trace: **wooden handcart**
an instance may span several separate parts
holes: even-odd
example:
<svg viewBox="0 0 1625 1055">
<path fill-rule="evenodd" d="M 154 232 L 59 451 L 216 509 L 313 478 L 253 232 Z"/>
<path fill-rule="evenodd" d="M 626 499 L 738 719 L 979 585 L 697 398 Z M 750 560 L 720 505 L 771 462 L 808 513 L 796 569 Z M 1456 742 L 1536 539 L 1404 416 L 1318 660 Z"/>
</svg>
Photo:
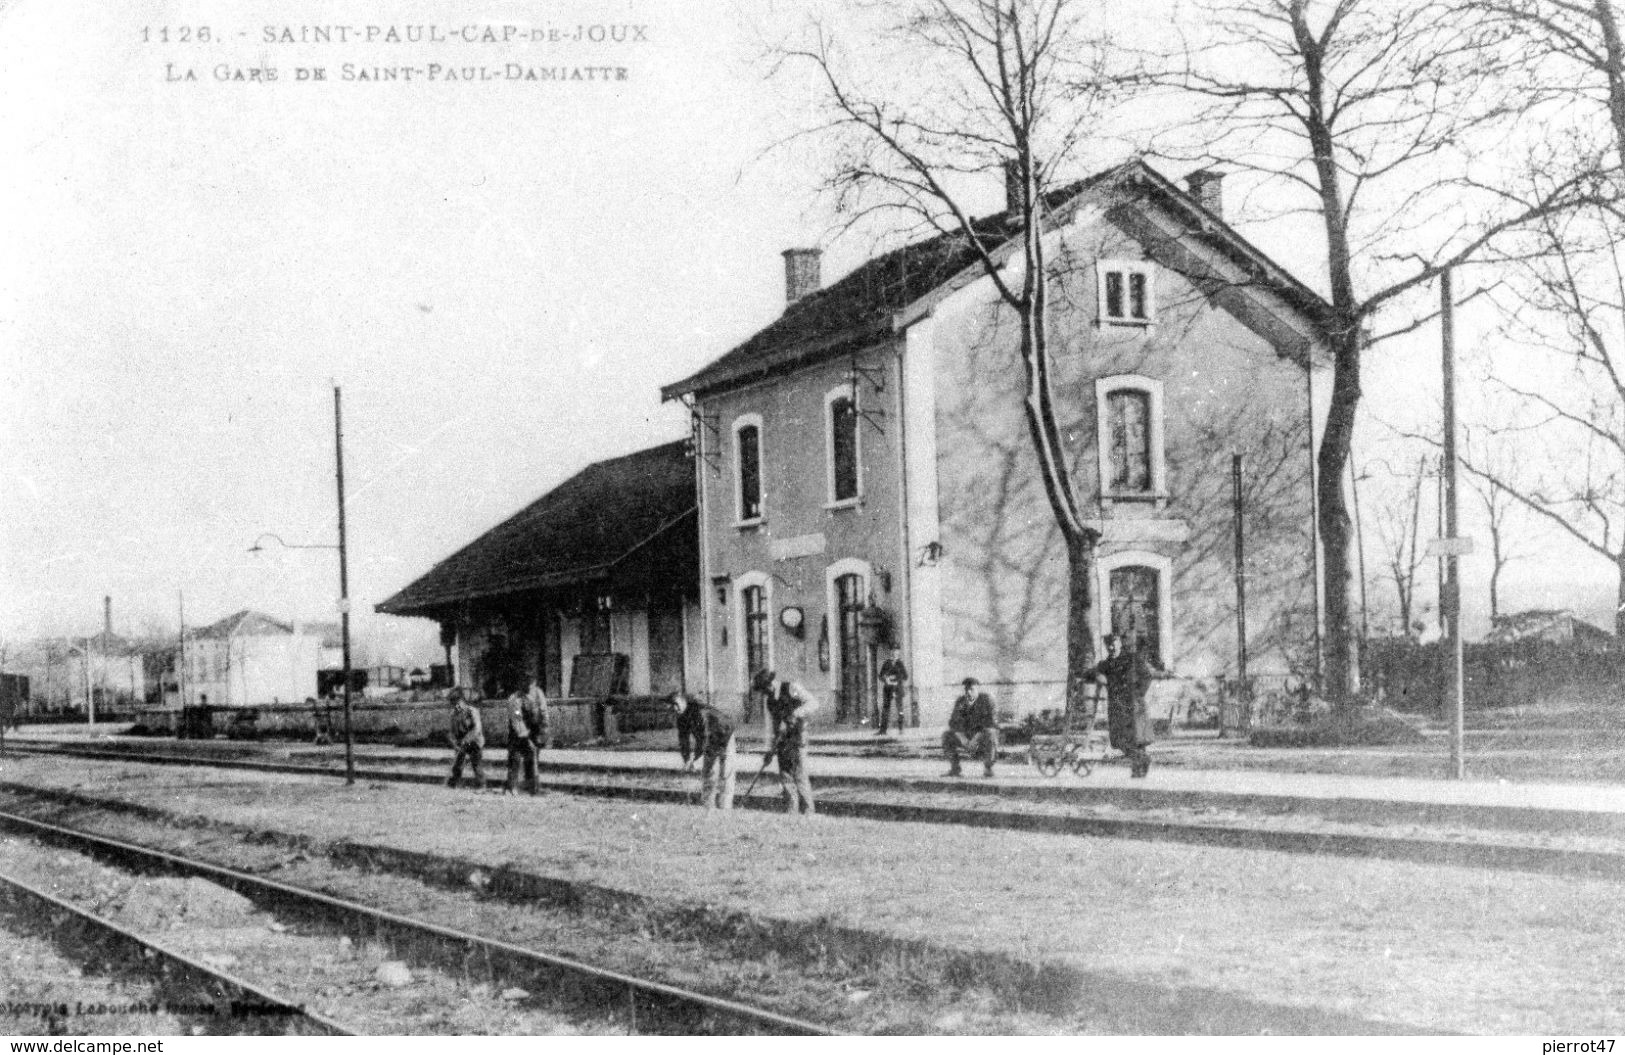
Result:
<svg viewBox="0 0 1625 1055">
<path fill-rule="evenodd" d="M 1062 733 L 1033 735 L 1028 747 L 1029 762 L 1044 777 L 1056 777 L 1067 767 L 1080 777 L 1090 776 L 1094 765 L 1100 761 L 1102 749 L 1095 727 L 1100 704 L 1105 694 L 1105 687 L 1091 682 L 1083 687 L 1082 705 L 1075 709 L 1069 704 L 1064 715 Z"/>
</svg>

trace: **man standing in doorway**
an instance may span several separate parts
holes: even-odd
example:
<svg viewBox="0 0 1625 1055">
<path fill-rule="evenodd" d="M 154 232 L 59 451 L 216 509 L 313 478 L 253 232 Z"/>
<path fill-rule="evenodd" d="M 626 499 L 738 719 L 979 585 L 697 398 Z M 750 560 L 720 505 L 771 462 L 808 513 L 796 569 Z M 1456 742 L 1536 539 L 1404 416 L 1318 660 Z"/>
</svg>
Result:
<svg viewBox="0 0 1625 1055">
<path fill-rule="evenodd" d="M 1113 748 L 1122 751 L 1130 763 L 1132 778 L 1145 778 L 1151 764 L 1146 748 L 1152 738 L 1145 700 L 1152 674 L 1142 649 L 1125 653 L 1122 636 L 1114 633 L 1106 635 L 1104 642 L 1108 654 L 1102 661 L 1081 676 L 1092 677 L 1105 684 L 1107 691 L 1109 741 Z"/>
<path fill-rule="evenodd" d="M 890 724 L 890 717 L 895 706 L 897 718 L 897 729 L 900 734 L 904 730 L 907 705 L 907 691 L 908 671 L 901 658 L 901 649 L 894 644 L 889 650 L 889 658 L 880 666 L 879 677 L 882 689 L 882 709 L 875 735 L 885 735 Z"/>
<path fill-rule="evenodd" d="M 979 681 L 973 677 L 967 677 L 962 681 L 963 692 L 955 701 L 948 728 L 942 736 L 942 748 L 950 767 L 945 777 L 962 777 L 960 758 L 962 752 L 969 752 L 974 757 L 980 757 L 984 764 L 984 776 L 990 778 L 994 775 L 994 766 L 998 745 L 998 732 L 994 706 L 988 694 L 979 691 Z"/>
<path fill-rule="evenodd" d="M 814 798 L 806 765 L 807 717 L 816 710 L 816 703 L 810 693 L 798 684 L 778 678 L 774 671 L 758 671 L 753 681 L 753 689 L 764 695 L 770 722 L 771 748 L 764 756 L 764 766 L 776 757 L 787 813 L 815 814 Z"/>
<path fill-rule="evenodd" d="M 694 758 L 703 758 L 701 797 L 705 808 L 732 809 L 735 786 L 735 729 L 733 721 L 716 708 L 696 702 L 680 691 L 670 696 L 670 705 L 675 713 L 679 747 L 685 770 L 691 770 Z"/>
</svg>

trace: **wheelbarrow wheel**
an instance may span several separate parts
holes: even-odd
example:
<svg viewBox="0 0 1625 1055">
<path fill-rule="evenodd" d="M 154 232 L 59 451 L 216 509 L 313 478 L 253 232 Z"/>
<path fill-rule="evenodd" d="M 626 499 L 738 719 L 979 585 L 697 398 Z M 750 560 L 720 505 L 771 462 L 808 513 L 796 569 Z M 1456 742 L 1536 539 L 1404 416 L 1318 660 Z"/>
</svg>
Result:
<svg viewBox="0 0 1625 1055">
<path fill-rule="evenodd" d="M 1062 766 L 1062 761 L 1060 757 L 1033 744 L 1029 746 L 1029 760 L 1042 776 L 1049 777 L 1054 777 L 1058 775 Z"/>
</svg>

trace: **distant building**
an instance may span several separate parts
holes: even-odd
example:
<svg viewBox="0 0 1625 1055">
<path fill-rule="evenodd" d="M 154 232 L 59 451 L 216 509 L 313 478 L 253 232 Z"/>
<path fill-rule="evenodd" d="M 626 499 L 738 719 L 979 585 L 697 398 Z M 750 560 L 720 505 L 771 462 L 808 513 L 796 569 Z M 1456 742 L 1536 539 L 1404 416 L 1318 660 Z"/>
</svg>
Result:
<svg viewBox="0 0 1625 1055">
<path fill-rule="evenodd" d="M 100 634 L 81 638 L 44 638 L 20 645 L 8 660 L 8 667 L 29 678 L 31 690 L 25 713 L 87 712 L 92 704 L 105 711 L 134 706 L 144 700 L 147 688 L 146 660 L 140 649 L 124 638 L 106 631 Z"/>
<path fill-rule="evenodd" d="M 299 702 L 318 693 L 317 673 L 322 659 L 323 636 L 319 628 L 313 631 L 252 610 L 243 610 L 205 627 L 188 631 L 184 643 L 185 703 L 227 707 Z"/>
<path fill-rule="evenodd" d="M 1494 617 L 1492 630 L 1484 639 L 1487 644 L 1507 644 L 1536 641 L 1565 645 L 1582 652 L 1603 652 L 1612 648 L 1615 640 L 1612 634 L 1576 617 L 1569 610 L 1553 609 L 1529 609 L 1521 612 Z"/>
</svg>

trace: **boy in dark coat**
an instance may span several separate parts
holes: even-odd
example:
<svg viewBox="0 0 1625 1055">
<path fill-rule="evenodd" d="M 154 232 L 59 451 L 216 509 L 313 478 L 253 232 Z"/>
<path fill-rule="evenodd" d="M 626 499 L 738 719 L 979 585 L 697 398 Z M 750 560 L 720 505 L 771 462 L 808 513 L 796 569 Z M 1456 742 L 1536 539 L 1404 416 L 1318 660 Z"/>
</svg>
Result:
<svg viewBox="0 0 1625 1055">
<path fill-rule="evenodd" d="M 449 738 L 456 753 L 447 786 L 455 788 L 460 784 L 465 759 L 472 764 L 474 782 L 477 790 L 482 790 L 485 786 L 482 763 L 484 742 L 483 729 L 478 711 L 468 703 L 462 689 L 453 689 L 449 697 L 452 707 Z"/>
<path fill-rule="evenodd" d="M 892 646 L 887 660 L 881 665 L 878 675 L 882 690 L 882 709 L 875 735 L 883 735 L 887 732 L 894 707 L 896 711 L 898 733 L 903 732 L 905 725 L 905 709 L 907 705 L 906 687 L 909 676 L 907 669 L 902 660 L 900 647 Z"/>
<path fill-rule="evenodd" d="M 966 677 L 962 684 L 964 691 L 955 701 L 948 728 L 942 736 L 942 748 L 950 766 L 947 777 L 961 777 L 960 754 L 966 751 L 984 761 L 984 777 L 992 778 L 999 738 L 994 706 L 989 696 L 979 691 L 979 682 L 974 677 Z"/>
<path fill-rule="evenodd" d="M 734 722 L 719 710 L 692 700 L 680 691 L 670 696 L 670 703 L 675 713 L 679 747 L 685 770 L 691 769 L 695 758 L 703 759 L 701 801 L 706 808 L 732 809 L 735 787 L 736 751 Z"/>
<path fill-rule="evenodd" d="M 1107 692 L 1109 741 L 1112 747 L 1123 752 L 1131 763 L 1131 777 L 1142 778 L 1149 772 L 1150 762 L 1146 747 L 1152 739 L 1145 698 L 1151 679 L 1151 669 L 1141 652 L 1128 653 L 1123 650 L 1123 641 L 1120 635 L 1110 633 L 1104 640 L 1108 656 L 1081 676 L 1105 683 Z"/>
</svg>

